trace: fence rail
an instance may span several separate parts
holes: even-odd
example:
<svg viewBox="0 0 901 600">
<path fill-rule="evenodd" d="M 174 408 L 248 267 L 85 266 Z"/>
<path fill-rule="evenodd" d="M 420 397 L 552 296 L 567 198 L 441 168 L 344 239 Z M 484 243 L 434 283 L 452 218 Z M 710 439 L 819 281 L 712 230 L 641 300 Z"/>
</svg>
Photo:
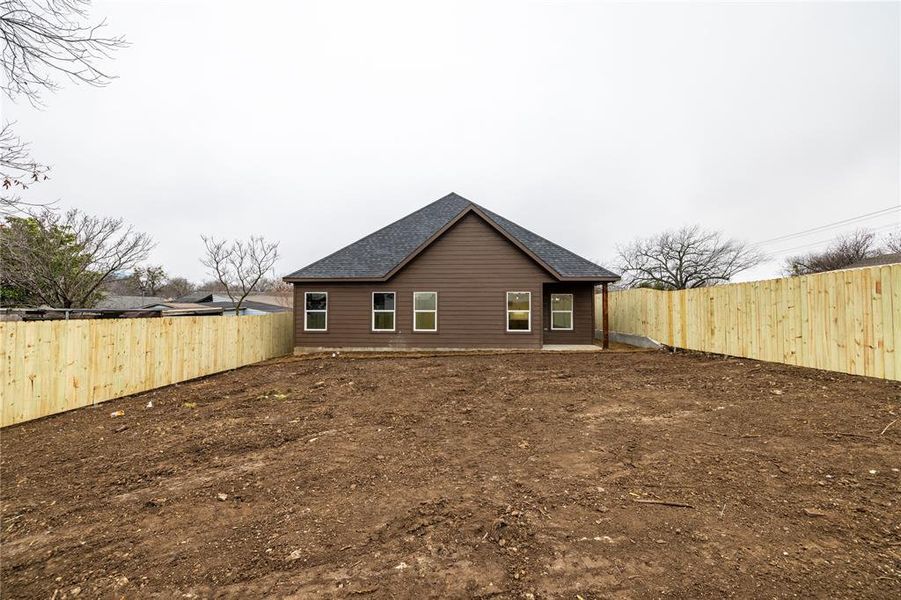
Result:
<svg viewBox="0 0 901 600">
<path fill-rule="evenodd" d="M 611 331 L 643 335 L 670 346 L 889 379 L 901 380 L 901 265 L 897 264 L 811 275 L 678 291 L 639 289 L 611 292 L 609 310 Z"/>
<path fill-rule="evenodd" d="M 25 322 L 0 322 L 0 363 L 2 370 L 0 381 L 0 426 L 6 426 L 253 363 L 290 353 L 293 345 L 292 312 L 267 315 L 234 317 L 191 317 Z"/>
</svg>

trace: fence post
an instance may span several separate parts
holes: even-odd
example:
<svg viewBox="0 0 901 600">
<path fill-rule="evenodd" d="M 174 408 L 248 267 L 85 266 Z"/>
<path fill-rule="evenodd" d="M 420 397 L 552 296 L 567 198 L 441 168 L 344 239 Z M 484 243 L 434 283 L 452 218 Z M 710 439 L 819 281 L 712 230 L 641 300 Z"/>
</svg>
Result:
<svg viewBox="0 0 901 600">
<path fill-rule="evenodd" d="M 602 286 L 602 328 L 603 334 L 602 349 L 609 349 L 609 332 L 608 309 L 608 283 L 603 281 Z"/>
</svg>

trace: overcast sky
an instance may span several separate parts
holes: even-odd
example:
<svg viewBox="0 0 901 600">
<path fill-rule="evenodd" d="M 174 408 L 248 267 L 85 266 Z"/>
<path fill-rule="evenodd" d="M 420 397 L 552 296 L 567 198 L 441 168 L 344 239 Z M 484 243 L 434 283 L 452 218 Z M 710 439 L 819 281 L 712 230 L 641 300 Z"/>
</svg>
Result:
<svg viewBox="0 0 901 600">
<path fill-rule="evenodd" d="M 4 100 L 3 118 L 14 121 L 37 159 L 52 164 L 52 180 L 32 188 L 30 200 L 53 200 L 97 215 L 122 216 L 158 241 L 151 260 L 173 273 L 201 279 L 201 233 L 232 238 L 258 234 L 281 242 L 280 275 L 295 270 L 453 190 L 584 256 L 608 263 L 620 243 L 670 227 L 697 222 L 753 243 L 899 205 L 899 3 L 614 4 L 601 2 L 232 2 L 96 1 L 93 12 L 132 43 L 105 67 L 120 77 L 101 90 L 67 84 L 39 110 Z M 776 255 L 788 248 L 810 249 L 842 228 L 763 246 Z M 883 230 L 899 220 L 898 210 L 860 223 Z M 775 276 L 780 266 L 774 261 L 743 278 Z"/>
</svg>

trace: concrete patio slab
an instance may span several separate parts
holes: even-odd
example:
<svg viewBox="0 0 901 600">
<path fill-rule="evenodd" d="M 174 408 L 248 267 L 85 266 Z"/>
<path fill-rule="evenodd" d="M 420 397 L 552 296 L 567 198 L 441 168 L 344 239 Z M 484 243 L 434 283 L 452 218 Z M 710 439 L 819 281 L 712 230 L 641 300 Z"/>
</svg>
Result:
<svg viewBox="0 0 901 600">
<path fill-rule="evenodd" d="M 602 352 L 603 350 L 600 346 L 591 344 L 547 344 L 542 346 L 542 351 L 565 352 Z"/>
</svg>

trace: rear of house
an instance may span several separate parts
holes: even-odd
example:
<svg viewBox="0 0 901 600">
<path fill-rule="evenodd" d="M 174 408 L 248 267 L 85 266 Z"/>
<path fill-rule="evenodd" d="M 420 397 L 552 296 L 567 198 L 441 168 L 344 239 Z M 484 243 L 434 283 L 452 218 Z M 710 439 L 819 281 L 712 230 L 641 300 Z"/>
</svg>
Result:
<svg viewBox="0 0 901 600">
<path fill-rule="evenodd" d="M 619 279 L 615 274 L 453 193 L 284 278 L 294 285 L 295 345 L 298 351 L 329 349 L 384 349 L 539 348 L 545 344 L 593 344 L 594 335 L 594 288 Z"/>
</svg>

